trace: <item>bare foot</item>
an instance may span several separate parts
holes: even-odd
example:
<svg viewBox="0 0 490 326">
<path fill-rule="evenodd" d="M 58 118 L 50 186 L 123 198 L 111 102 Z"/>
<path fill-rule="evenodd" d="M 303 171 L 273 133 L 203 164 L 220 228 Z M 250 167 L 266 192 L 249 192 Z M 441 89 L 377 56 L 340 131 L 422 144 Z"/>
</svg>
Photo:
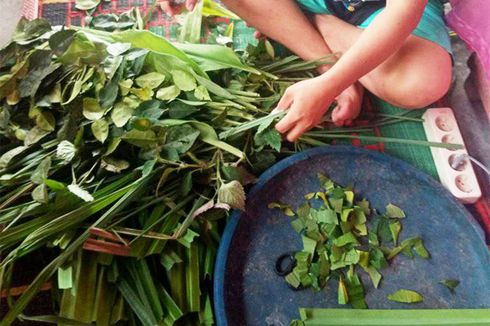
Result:
<svg viewBox="0 0 490 326">
<path fill-rule="evenodd" d="M 351 125 L 353 120 L 359 115 L 361 108 L 363 98 L 364 90 L 363 86 L 358 82 L 345 90 L 336 98 L 337 102 L 337 106 L 333 109 L 332 114 L 332 119 L 335 125 L 340 126 L 345 126 Z"/>
</svg>

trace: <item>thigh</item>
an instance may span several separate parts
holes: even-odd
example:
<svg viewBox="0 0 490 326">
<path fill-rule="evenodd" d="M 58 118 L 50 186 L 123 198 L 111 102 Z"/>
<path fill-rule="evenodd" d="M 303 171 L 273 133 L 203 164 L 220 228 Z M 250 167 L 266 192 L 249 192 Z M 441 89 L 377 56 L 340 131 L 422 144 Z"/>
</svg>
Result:
<svg viewBox="0 0 490 326">
<path fill-rule="evenodd" d="M 446 93 L 450 85 L 452 77 L 452 60 L 450 55 L 446 49 L 435 43 L 426 39 L 411 34 L 400 50 L 382 64 L 361 79 L 361 83 L 373 93 L 379 97 L 384 99 L 393 104 L 404 107 L 422 107 L 436 101 Z"/>
</svg>

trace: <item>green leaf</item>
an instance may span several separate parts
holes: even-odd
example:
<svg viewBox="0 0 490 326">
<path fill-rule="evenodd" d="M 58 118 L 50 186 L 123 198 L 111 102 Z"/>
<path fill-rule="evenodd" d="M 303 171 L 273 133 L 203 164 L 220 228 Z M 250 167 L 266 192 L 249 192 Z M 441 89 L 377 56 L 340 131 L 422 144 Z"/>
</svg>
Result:
<svg viewBox="0 0 490 326">
<path fill-rule="evenodd" d="M 199 100 L 206 101 L 211 101 L 211 99 L 208 90 L 203 86 L 201 85 L 197 87 L 194 92 L 194 96 Z"/>
<path fill-rule="evenodd" d="M 389 227 L 392 235 L 394 245 L 396 246 L 398 242 L 398 237 L 400 233 L 401 229 L 401 223 L 398 221 L 394 221 L 389 223 Z"/>
<path fill-rule="evenodd" d="M 197 130 L 188 124 L 184 124 L 186 125 L 176 126 L 169 128 L 167 134 L 165 148 L 171 148 L 177 151 L 177 153 L 182 154 L 186 153 L 193 146 L 195 142 L 198 138 L 200 134 L 199 130 Z"/>
<path fill-rule="evenodd" d="M 364 297 L 365 295 L 363 286 L 357 274 L 351 266 L 347 274 L 346 281 L 347 290 L 349 297 L 349 301 L 354 309 L 366 309 L 367 307 Z"/>
<path fill-rule="evenodd" d="M 88 120 L 92 120 L 93 121 L 101 119 L 104 115 L 105 111 L 100 105 L 97 99 L 93 98 L 85 97 L 83 100 L 83 114 Z"/>
<path fill-rule="evenodd" d="M 36 143 L 46 136 L 50 134 L 51 132 L 42 129 L 36 126 L 29 130 L 24 140 L 24 144 L 25 146 L 29 146 Z"/>
<path fill-rule="evenodd" d="M 285 116 L 286 113 L 281 111 L 276 113 L 247 122 L 244 123 L 239 126 L 235 127 L 221 133 L 220 132 L 219 139 L 225 139 L 232 136 L 236 135 L 251 129 L 262 126 L 261 132 L 271 125 L 272 121 L 277 120 L 275 119 L 280 119 Z"/>
<path fill-rule="evenodd" d="M 285 205 L 280 203 L 274 202 L 272 202 L 268 204 L 268 208 L 271 209 L 280 209 L 283 213 L 284 214 L 291 217 L 294 216 L 295 216 L 295 214 L 290 205 Z"/>
<path fill-rule="evenodd" d="M 370 266 L 366 268 L 363 269 L 369 274 L 374 287 L 377 288 L 379 287 L 379 284 L 382 278 L 382 276 L 378 271 L 377 269 L 372 266 Z"/>
<path fill-rule="evenodd" d="M 135 108 L 137 104 L 135 105 L 126 100 L 126 97 L 124 100 L 115 104 L 114 107 L 111 112 L 111 119 L 114 124 L 118 127 L 124 127 L 132 116 Z"/>
<path fill-rule="evenodd" d="M 339 237 L 334 239 L 333 242 L 337 247 L 342 247 L 349 244 L 359 244 L 359 243 L 356 237 L 353 233 L 349 232 Z"/>
<path fill-rule="evenodd" d="M 447 279 L 439 282 L 439 284 L 441 284 L 448 288 L 450 291 L 450 292 L 454 294 L 455 293 L 455 289 L 459 286 L 460 282 L 459 280 L 451 279 Z"/>
<path fill-rule="evenodd" d="M 309 254 L 310 256 L 308 257 L 313 257 L 317 246 L 317 241 L 314 240 L 306 236 L 302 236 L 303 250 L 303 252 L 305 252 Z"/>
<path fill-rule="evenodd" d="M 169 119 L 158 122 L 161 126 L 172 126 L 185 124 L 189 124 L 195 128 L 200 131 L 200 139 L 204 142 L 211 145 L 221 149 L 234 155 L 240 158 L 244 158 L 245 154 L 238 149 L 224 142 L 218 140 L 217 134 L 213 128 L 207 124 L 202 122 L 196 121 L 188 121 L 182 120 Z"/>
<path fill-rule="evenodd" d="M 51 168 L 51 157 L 49 156 L 44 159 L 41 162 L 36 168 L 33 173 L 31 177 L 31 181 L 36 184 L 43 184 L 45 180 L 48 177 L 50 168 Z"/>
<path fill-rule="evenodd" d="M 45 184 L 39 184 L 32 192 L 32 197 L 34 201 L 41 203 L 47 203 L 48 201 L 48 195 L 47 188 Z"/>
<path fill-rule="evenodd" d="M 76 62 L 81 62 L 87 64 L 100 64 L 106 56 L 105 47 L 96 44 L 89 39 L 85 33 L 79 32 L 73 35 L 73 39 L 68 48 L 59 59 L 63 64 L 72 64 Z"/>
<path fill-rule="evenodd" d="M 180 42 L 199 43 L 201 35 L 202 15 L 203 1 L 198 1 L 195 5 L 194 9 L 192 11 L 180 16 L 184 16 L 181 25 L 181 30 L 178 36 L 178 41 Z"/>
<path fill-rule="evenodd" d="M 205 71 L 217 71 L 215 70 L 234 68 L 241 71 L 245 71 L 260 75 L 260 71 L 241 62 L 240 58 L 236 55 L 232 49 L 224 46 L 207 44 L 188 44 L 176 43 L 175 46 L 182 50 L 192 58 Z"/>
<path fill-rule="evenodd" d="M 422 302 L 423 300 L 423 296 L 418 293 L 414 291 L 410 290 L 401 289 L 387 296 L 388 299 L 392 301 L 404 303 L 415 303 Z"/>
<path fill-rule="evenodd" d="M 54 131 L 55 127 L 56 121 L 52 113 L 48 111 L 42 111 L 41 113 L 36 116 L 36 125 L 43 130 L 48 131 Z"/>
<path fill-rule="evenodd" d="M 413 247 L 414 250 L 416 254 L 420 256 L 421 258 L 428 259 L 430 258 L 430 255 L 427 249 L 425 247 L 422 238 L 418 238 Z"/>
<path fill-rule="evenodd" d="M 154 145 L 157 141 L 158 140 L 156 135 L 154 131 L 150 130 L 142 131 L 135 129 L 125 133 L 121 138 L 123 140 L 129 143 L 139 147 L 148 147 Z"/>
<path fill-rule="evenodd" d="M 260 133 L 256 133 L 254 137 L 255 146 L 256 145 L 260 147 L 265 146 L 269 146 L 274 149 L 278 152 L 280 152 L 282 140 L 282 138 L 280 134 L 276 129 L 272 128 L 268 128 Z"/>
<path fill-rule="evenodd" d="M 171 85 L 171 86 L 159 89 L 156 94 L 156 98 L 163 101 L 171 101 L 178 97 L 181 91 L 177 86 L 173 85 Z"/>
<path fill-rule="evenodd" d="M 223 183 L 218 190 L 218 203 L 226 204 L 235 209 L 245 210 L 245 192 L 243 186 L 237 181 L 232 181 L 228 183 Z"/>
<path fill-rule="evenodd" d="M 7 167 L 12 160 L 13 159 L 18 155 L 25 151 L 29 147 L 25 146 L 18 146 L 4 153 L 0 158 L 0 169 Z"/>
<path fill-rule="evenodd" d="M 151 100 L 154 94 L 154 93 L 151 89 L 147 88 L 131 88 L 129 92 L 135 95 L 140 99 L 143 101 L 147 101 Z"/>
<path fill-rule="evenodd" d="M 76 31 L 68 29 L 64 29 L 53 34 L 49 39 L 49 44 L 50 48 L 54 51 L 57 56 L 61 56 L 67 49 L 71 43 L 73 39 L 73 37 L 76 32 Z"/>
<path fill-rule="evenodd" d="M 289 284 L 294 288 L 299 288 L 299 287 L 301 284 L 300 280 L 298 278 L 294 273 L 290 273 L 285 277 L 285 281 Z"/>
<path fill-rule="evenodd" d="M 233 19 L 237 20 L 240 19 L 237 15 L 232 12 L 219 3 L 213 1 L 205 0 L 203 2 L 203 6 L 202 15 L 205 16 L 213 16 L 226 18 Z"/>
<path fill-rule="evenodd" d="M 149 31 L 137 30 L 131 30 L 129 31 L 115 33 L 111 36 L 114 41 L 131 43 L 134 48 L 140 48 L 154 51 L 158 54 L 165 54 L 177 58 L 186 64 L 199 75 L 207 77 L 198 64 L 183 52 L 176 47 L 170 42 L 164 38 Z"/>
<path fill-rule="evenodd" d="M 339 278 L 338 289 L 338 303 L 341 304 L 347 304 L 349 301 L 349 297 L 346 285 L 342 277 Z"/>
<path fill-rule="evenodd" d="M 136 83 L 140 88 L 154 89 L 161 85 L 165 79 L 165 75 L 157 72 L 151 72 L 144 75 L 142 75 L 136 78 Z"/>
<path fill-rule="evenodd" d="M 99 4 L 100 4 L 101 0 L 76 0 L 76 8 L 80 10 L 88 10 L 96 8 Z"/>
<path fill-rule="evenodd" d="M 117 81 L 116 80 L 112 80 L 101 90 L 99 96 L 101 108 L 108 109 L 113 106 L 114 103 L 117 98 L 119 89 L 119 85 Z"/>
<path fill-rule="evenodd" d="M 94 197 L 87 191 L 83 189 L 79 186 L 76 184 L 69 184 L 67 188 L 69 191 L 78 197 L 84 200 L 85 202 L 89 202 L 94 201 Z"/>
<path fill-rule="evenodd" d="M 196 89 L 197 85 L 196 80 L 191 74 L 185 71 L 175 69 L 171 71 L 172 78 L 175 84 L 180 90 L 187 91 L 191 91 L 195 89 Z"/>
<path fill-rule="evenodd" d="M 339 223 L 336 212 L 334 210 L 328 209 L 320 209 L 317 215 L 320 223 L 326 223 L 338 225 Z"/>
<path fill-rule="evenodd" d="M 102 143 L 104 143 L 108 136 L 109 132 L 109 125 L 106 119 L 101 119 L 94 121 L 91 125 L 91 129 L 93 134 L 96 139 Z"/>
<path fill-rule="evenodd" d="M 119 56 L 131 49 L 131 44 L 129 43 L 112 43 L 108 45 L 106 49 L 109 54 L 115 57 L 118 56 Z"/>
<path fill-rule="evenodd" d="M 346 222 L 347 222 L 350 215 L 354 210 L 353 208 L 348 208 L 346 209 L 342 209 L 341 217 L 341 221 Z"/>
<path fill-rule="evenodd" d="M 404 218 L 406 217 L 404 212 L 398 207 L 390 203 L 390 204 L 386 206 L 386 215 L 390 218 Z"/>
<path fill-rule="evenodd" d="M 193 106 L 187 104 L 180 101 L 174 101 L 169 104 L 169 114 L 170 118 L 175 119 L 182 119 L 187 117 L 192 114 L 197 112 L 199 109 Z"/>
<path fill-rule="evenodd" d="M 127 80 L 120 81 L 118 84 L 120 88 L 121 95 L 123 96 L 127 96 L 129 92 L 133 85 L 133 80 L 129 79 L 125 79 Z"/>
</svg>

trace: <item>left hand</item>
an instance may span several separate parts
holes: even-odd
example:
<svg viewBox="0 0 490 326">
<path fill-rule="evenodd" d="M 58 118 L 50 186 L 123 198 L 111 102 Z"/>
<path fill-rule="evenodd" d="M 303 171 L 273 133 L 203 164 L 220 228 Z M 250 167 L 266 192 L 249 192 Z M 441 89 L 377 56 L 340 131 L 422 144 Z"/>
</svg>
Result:
<svg viewBox="0 0 490 326">
<path fill-rule="evenodd" d="M 276 130 L 281 133 L 286 135 L 287 140 L 291 142 L 295 141 L 305 132 L 319 124 L 333 101 L 338 94 L 334 94 L 330 88 L 325 85 L 325 81 L 317 77 L 299 82 L 289 87 L 288 88 L 279 102 L 275 111 L 288 111 L 287 115 L 279 122 L 276 125 Z"/>
<path fill-rule="evenodd" d="M 198 0 L 187 0 L 183 3 L 179 5 L 173 3 L 173 0 L 160 0 L 160 5 L 162 9 L 167 15 L 172 16 L 178 14 L 182 11 L 184 7 L 189 11 L 193 10 Z"/>
</svg>

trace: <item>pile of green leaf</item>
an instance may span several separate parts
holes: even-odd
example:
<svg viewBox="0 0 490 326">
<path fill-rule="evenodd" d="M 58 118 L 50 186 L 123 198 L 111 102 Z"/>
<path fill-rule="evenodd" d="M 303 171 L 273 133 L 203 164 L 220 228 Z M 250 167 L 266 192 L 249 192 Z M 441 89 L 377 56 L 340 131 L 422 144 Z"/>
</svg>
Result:
<svg viewBox="0 0 490 326">
<path fill-rule="evenodd" d="M 268 114 L 285 89 L 295 81 L 311 77 L 318 62 L 304 63 L 296 57 L 271 58 L 263 42 L 238 55 L 228 47 L 213 45 L 173 44 L 149 31 L 133 30 L 111 32 L 78 28 L 52 28 L 45 20 L 31 21 L 21 21 L 10 44 L 0 51 L 0 223 L 4 226 L 0 234 L 2 288 L 8 290 L 19 262 L 28 260 L 31 255 L 42 256 L 46 264 L 24 293 L 16 299 L 8 297 L 9 310 L 2 321 L 7 325 L 18 317 L 61 323 L 75 321 L 108 325 L 126 321 L 130 324 L 154 325 L 159 324 L 208 325 L 213 323 L 209 285 L 221 229 L 228 210 L 245 208 L 244 185 L 255 181 L 255 176 L 280 158 L 293 152 L 290 148 L 282 148 L 280 136 L 271 125 L 258 131 L 250 130 L 221 139 L 217 135 Z M 32 317 L 20 315 L 46 282 L 51 282 L 56 316 Z M 318 144 L 311 137 L 294 145 L 297 150 Z"/>
<path fill-rule="evenodd" d="M 401 220 L 406 217 L 404 212 L 398 207 L 392 204 L 387 204 L 385 213 L 379 214 L 366 200 L 356 201 L 353 190 L 336 185 L 332 180 L 322 174 L 318 175 L 322 190 L 304 195 L 307 201 L 294 212 L 287 204 L 271 203 L 268 208 L 279 208 L 288 216 L 294 217 L 291 225 L 296 232 L 302 236 L 303 250 L 295 253 L 294 257 L 296 262 L 294 269 L 285 276 L 285 281 L 295 289 L 311 287 L 314 291 L 321 291 L 330 279 L 338 279 L 338 304 L 350 304 L 357 309 L 368 308 L 364 299 L 364 289 L 356 269 L 361 269 L 368 274 L 374 287 L 378 288 L 382 278 L 381 270 L 389 266 L 389 261 L 401 253 L 411 258 L 415 254 L 427 260 L 430 256 L 420 237 L 412 237 L 398 243 L 399 236 L 402 229 Z M 402 289 L 388 296 L 389 300 L 408 303 L 422 302 L 422 296 L 414 291 Z"/>
<path fill-rule="evenodd" d="M 19 263 L 35 255 L 47 263 L 21 296 L 6 298 L 9 309 L 3 319 L 3 324 L 10 324 L 17 318 L 64 324 L 79 322 L 109 325 L 125 322 L 131 325 L 213 325 L 210 289 L 216 250 L 228 210 L 245 208 L 244 186 L 255 181 L 255 177 L 278 160 L 299 150 L 328 144 L 330 138 L 353 137 L 350 130 L 316 128 L 293 145 L 285 145 L 273 127 L 275 116 L 267 116 L 287 87 L 296 82 L 314 76 L 314 68 L 325 61 L 305 62 L 294 56 L 279 58 L 264 41 L 239 53 L 225 46 L 173 43 L 140 28 L 145 25 L 142 16 L 134 12 L 124 17 L 104 17 L 91 20 L 88 28 L 54 28 L 45 20 L 21 21 L 10 44 L 0 51 L 0 214 L 1 288 L 8 291 Z M 47 282 L 51 287 L 55 315 L 34 317 L 21 314 Z M 380 125 L 420 119 L 401 115 L 379 117 L 374 123 Z M 454 145 L 383 138 L 381 140 L 458 148 Z M 78 1 L 87 5 L 86 10 L 93 10 L 101 1 Z M 367 136 L 367 140 L 379 141 L 376 137 Z"/>
</svg>

